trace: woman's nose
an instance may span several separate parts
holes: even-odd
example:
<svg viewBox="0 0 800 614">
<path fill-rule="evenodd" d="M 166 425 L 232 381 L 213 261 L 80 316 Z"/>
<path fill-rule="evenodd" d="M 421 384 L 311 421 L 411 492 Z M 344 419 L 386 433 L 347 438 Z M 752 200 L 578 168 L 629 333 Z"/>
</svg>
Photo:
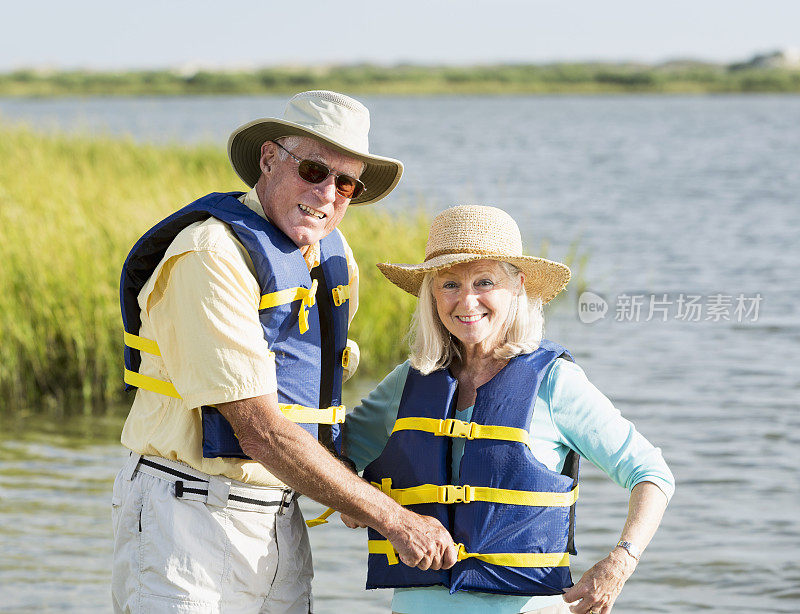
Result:
<svg viewBox="0 0 800 614">
<path fill-rule="evenodd" d="M 476 293 L 471 289 L 463 291 L 462 294 L 461 299 L 465 307 L 469 309 L 478 305 L 478 298 Z"/>
</svg>

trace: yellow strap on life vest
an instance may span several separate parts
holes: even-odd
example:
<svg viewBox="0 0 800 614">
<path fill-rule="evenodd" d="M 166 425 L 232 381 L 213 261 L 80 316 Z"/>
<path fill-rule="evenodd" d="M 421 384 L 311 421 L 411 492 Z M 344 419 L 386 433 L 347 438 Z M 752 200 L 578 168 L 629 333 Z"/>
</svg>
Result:
<svg viewBox="0 0 800 614">
<path fill-rule="evenodd" d="M 290 303 L 298 300 L 302 301 L 299 313 L 299 325 L 300 333 L 303 334 L 309 329 L 308 320 L 307 309 L 315 304 L 315 296 L 318 284 L 318 280 L 313 280 L 310 288 L 305 288 L 299 287 L 286 289 L 263 295 L 262 296 L 259 305 L 259 310 L 270 308 Z"/>
<path fill-rule="evenodd" d="M 545 568 L 570 566 L 569 553 L 489 553 L 485 554 L 479 553 L 468 553 L 463 544 L 456 544 L 458 551 L 458 560 L 461 561 L 470 558 L 475 558 L 490 564 L 511 567 L 538 567 Z M 389 540 L 368 540 L 368 553 L 373 554 L 383 554 L 387 556 L 389 566 L 399 563 L 397 553 Z"/>
<path fill-rule="evenodd" d="M 152 354 L 157 356 L 161 356 L 160 350 L 156 342 L 124 331 L 124 344 L 129 347 Z"/>
<path fill-rule="evenodd" d="M 160 348 L 155 341 L 126 332 L 124 332 L 124 342 L 126 346 L 158 356 L 161 356 Z M 275 353 L 268 350 L 267 352 L 268 356 L 275 357 Z"/>
<path fill-rule="evenodd" d="M 350 298 L 350 284 L 346 285 L 340 285 L 332 289 L 332 295 L 333 301 L 335 306 L 340 306 Z"/>
<path fill-rule="evenodd" d="M 444 504 L 467 503 L 478 501 L 506 504 L 545 507 L 569 507 L 575 503 L 578 497 L 578 485 L 567 493 L 526 491 L 464 485 L 445 485 L 425 484 L 413 487 L 397 489 L 391 487 L 392 478 L 384 478 L 380 484 L 373 482 L 374 486 L 389 496 L 401 505 L 405 506 L 426 503 L 439 503 Z"/>
<path fill-rule="evenodd" d="M 323 408 L 312 408 L 294 404 L 279 404 L 279 408 L 286 418 L 297 423 L 338 424 L 344 423 L 346 415 L 346 409 L 344 405 L 334 406 Z M 161 380 L 125 369 L 124 374 L 124 382 L 132 386 L 178 399 L 183 399 L 172 383 L 167 381 Z"/>
<path fill-rule="evenodd" d="M 538 567 L 545 568 L 570 566 L 569 552 L 557 553 L 468 553 L 463 544 L 457 544 L 459 561 L 470 558 L 474 558 L 490 564 L 511 567 Z"/>
<path fill-rule="evenodd" d="M 345 405 L 333 406 L 326 408 L 311 408 L 300 405 L 278 404 L 285 417 L 294 422 L 299 423 L 340 424 L 345 422 L 346 410 Z"/>
<path fill-rule="evenodd" d="M 530 446 L 530 436 L 527 430 L 511 427 L 479 424 L 474 422 L 466 422 L 455 419 L 440 419 L 417 417 L 396 419 L 392 433 L 403 430 L 417 430 L 431 433 L 437 436 L 445 436 L 457 438 L 476 439 L 493 439 L 523 443 Z"/>
<path fill-rule="evenodd" d="M 342 358 L 341 363 L 343 368 L 347 369 L 349 365 L 350 361 L 351 351 L 349 347 L 345 347 L 342 353 Z"/>
<path fill-rule="evenodd" d="M 124 382 L 129 385 L 178 399 L 182 398 L 172 383 L 154 378 L 143 374 L 125 369 L 124 372 Z"/>
<path fill-rule="evenodd" d="M 332 508 L 328 508 L 323 514 L 314 519 L 307 520 L 306 524 L 309 528 L 328 523 L 327 518 L 333 514 L 336 510 Z"/>
<path fill-rule="evenodd" d="M 383 554 L 387 556 L 389 566 L 390 565 L 396 565 L 399 561 L 396 551 L 389 540 L 368 540 L 368 552 L 371 554 Z"/>
</svg>

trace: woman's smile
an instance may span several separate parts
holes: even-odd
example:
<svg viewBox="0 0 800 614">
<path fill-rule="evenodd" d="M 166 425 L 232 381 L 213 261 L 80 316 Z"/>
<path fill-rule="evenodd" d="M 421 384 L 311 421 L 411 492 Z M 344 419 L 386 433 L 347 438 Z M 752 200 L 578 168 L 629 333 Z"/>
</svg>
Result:
<svg viewBox="0 0 800 614">
<path fill-rule="evenodd" d="M 474 314 L 476 315 L 460 316 L 455 316 L 459 321 L 465 324 L 471 324 L 476 322 L 483 318 L 487 314 Z"/>
</svg>

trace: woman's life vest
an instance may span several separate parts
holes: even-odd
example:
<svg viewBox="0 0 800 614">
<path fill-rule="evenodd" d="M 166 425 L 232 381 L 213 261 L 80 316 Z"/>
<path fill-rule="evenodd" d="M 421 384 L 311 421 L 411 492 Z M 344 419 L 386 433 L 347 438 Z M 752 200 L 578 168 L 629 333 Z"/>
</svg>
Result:
<svg viewBox="0 0 800 614">
<path fill-rule="evenodd" d="M 410 510 L 437 518 L 450 532 L 459 548 L 459 561 L 449 570 L 420 570 L 400 563 L 389 541 L 370 528 L 367 588 L 412 587 L 443 585 L 453 593 L 460 590 L 519 595 L 559 595 L 572 584 L 569 568 L 569 554 L 573 554 L 574 505 L 577 498 L 578 456 L 573 450 L 568 453 L 562 473 L 554 472 L 534 458 L 530 448 L 529 431 L 538 390 L 549 366 L 559 357 L 573 358 L 563 347 L 544 340 L 536 351 L 514 358 L 487 383 L 479 387 L 470 424 L 453 418 L 457 399 L 457 380 L 444 368 L 426 376 L 410 368 L 394 428 L 381 455 L 364 470 L 364 478 Z M 451 474 L 451 443 L 453 437 L 466 437 L 458 478 L 454 483 Z"/>
<path fill-rule="evenodd" d="M 121 276 L 120 296 L 125 336 L 125 389 L 139 387 L 180 399 L 180 395 L 172 384 L 138 373 L 142 351 L 161 355 L 156 342 L 139 337 L 141 322 L 138 295 L 178 233 L 191 224 L 214 217 L 227 224 L 247 251 L 252 261 L 261 293 L 259 315 L 264 335 L 275 358 L 280 408 L 286 417 L 298 423 L 333 451 L 340 452 L 339 426 L 344 420 L 345 408 L 340 405 L 343 371 L 349 357 L 346 347 L 349 318 L 349 273 L 342 238 L 335 231 L 320 241 L 321 264 L 310 272 L 297 246 L 281 230 L 237 200 L 241 193 L 212 193 L 195 201 L 158 223 L 139 239 L 126 259 Z M 203 406 L 203 456 L 248 458 L 243 452 L 228 421 L 214 407 Z"/>
</svg>

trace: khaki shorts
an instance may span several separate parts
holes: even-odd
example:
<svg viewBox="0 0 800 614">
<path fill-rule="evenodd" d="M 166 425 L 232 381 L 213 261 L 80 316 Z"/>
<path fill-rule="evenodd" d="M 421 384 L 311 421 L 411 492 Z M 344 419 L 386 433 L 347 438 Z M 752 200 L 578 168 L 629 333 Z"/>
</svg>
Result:
<svg viewBox="0 0 800 614">
<path fill-rule="evenodd" d="M 175 498 L 175 487 L 171 482 L 137 471 L 130 480 L 130 470 L 123 469 L 116 478 L 112 501 L 112 519 L 114 534 L 114 554 L 112 572 L 112 591 L 114 612 L 147 613 L 306 614 L 312 611 L 311 584 L 313 575 L 311 554 L 305 524 L 299 507 L 294 500 L 279 515 L 276 511 L 262 512 L 214 506 L 204 502 Z"/>
</svg>

